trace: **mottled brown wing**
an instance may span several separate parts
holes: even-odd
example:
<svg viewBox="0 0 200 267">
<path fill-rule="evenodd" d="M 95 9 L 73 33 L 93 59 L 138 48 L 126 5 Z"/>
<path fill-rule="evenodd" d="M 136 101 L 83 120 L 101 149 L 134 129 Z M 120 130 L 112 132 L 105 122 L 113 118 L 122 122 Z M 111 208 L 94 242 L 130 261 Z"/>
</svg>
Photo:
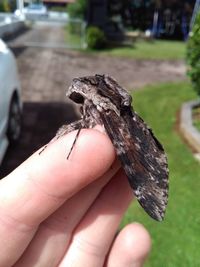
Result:
<svg viewBox="0 0 200 267">
<path fill-rule="evenodd" d="M 168 172 L 167 159 L 162 146 L 142 119 L 133 111 L 129 108 L 123 111 L 120 118 L 113 110 L 108 111 L 105 113 L 101 113 L 101 118 L 104 124 L 106 130 L 115 148 L 122 165 L 127 176 L 130 184 L 134 191 L 134 193 L 139 202 L 146 212 L 154 219 L 159 221 L 163 220 L 168 198 Z"/>
</svg>

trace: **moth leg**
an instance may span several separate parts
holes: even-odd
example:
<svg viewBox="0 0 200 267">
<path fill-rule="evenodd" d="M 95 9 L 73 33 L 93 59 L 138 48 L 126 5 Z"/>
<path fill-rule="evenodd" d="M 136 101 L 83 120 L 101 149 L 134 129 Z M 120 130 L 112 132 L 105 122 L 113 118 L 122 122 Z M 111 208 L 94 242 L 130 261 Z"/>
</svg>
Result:
<svg viewBox="0 0 200 267">
<path fill-rule="evenodd" d="M 83 128 L 82 124 L 80 124 L 79 127 L 78 131 L 76 135 L 72 145 L 68 155 L 67 158 L 68 160 L 69 158 L 69 157 L 74 147 L 79 135 L 82 128 Z"/>
<path fill-rule="evenodd" d="M 80 133 L 81 128 L 83 128 L 82 124 L 82 120 L 80 120 L 78 121 L 73 122 L 70 124 L 61 126 L 56 133 L 55 137 L 48 142 L 41 150 L 39 153 L 40 155 L 48 146 L 48 145 L 54 142 L 64 135 L 69 133 L 73 131 L 73 130 L 77 130 L 78 129 Z M 68 156 L 67 159 L 69 156 L 68 154 Z M 71 151 L 70 152 L 71 154 Z"/>
</svg>

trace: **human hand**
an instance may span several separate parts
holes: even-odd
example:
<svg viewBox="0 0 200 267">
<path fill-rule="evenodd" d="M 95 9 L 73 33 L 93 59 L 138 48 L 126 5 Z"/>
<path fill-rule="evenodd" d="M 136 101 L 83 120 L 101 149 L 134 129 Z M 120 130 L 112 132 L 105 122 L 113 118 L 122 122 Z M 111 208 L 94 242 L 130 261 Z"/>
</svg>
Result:
<svg viewBox="0 0 200 267">
<path fill-rule="evenodd" d="M 133 193 L 123 172 L 116 161 L 114 149 L 108 137 L 99 131 L 94 130 L 82 130 L 69 159 L 66 158 L 73 142 L 76 133 L 73 132 L 51 144 L 42 154 L 35 153 L 12 173 L 0 181 L 0 267 L 62 267 L 66 266 L 83 267 L 126 267 L 130 266 L 141 267 L 150 249 L 150 238 L 148 232 L 139 224 L 134 223 L 126 226 L 116 237 L 117 230 L 122 217 L 132 199 Z"/>
</svg>

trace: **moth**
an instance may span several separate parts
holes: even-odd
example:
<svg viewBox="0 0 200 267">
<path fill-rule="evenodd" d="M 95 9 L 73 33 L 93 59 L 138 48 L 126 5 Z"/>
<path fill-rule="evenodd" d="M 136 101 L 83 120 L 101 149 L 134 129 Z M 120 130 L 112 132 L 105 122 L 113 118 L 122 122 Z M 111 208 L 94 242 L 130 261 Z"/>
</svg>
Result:
<svg viewBox="0 0 200 267">
<path fill-rule="evenodd" d="M 81 105 L 81 110 L 82 118 L 71 124 L 62 126 L 57 133 L 54 140 L 68 133 L 73 130 L 78 130 L 77 134 L 68 157 L 73 149 L 81 129 L 86 128 L 92 128 L 98 124 L 102 125 L 107 133 L 112 142 L 122 166 L 128 178 L 129 183 L 138 201 L 145 211 L 154 219 L 158 221 L 163 221 L 168 199 L 168 168 L 167 159 L 163 147 L 154 135 L 152 131 L 134 110 L 131 105 L 132 99 L 128 92 L 124 89 L 112 78 L 107 75 L 100 75 L 96 74 L 95 76 L 82 77 L 73 79 L 72 83 L 67 92 L 67 96 L 76 103 Z"/>
</svg>

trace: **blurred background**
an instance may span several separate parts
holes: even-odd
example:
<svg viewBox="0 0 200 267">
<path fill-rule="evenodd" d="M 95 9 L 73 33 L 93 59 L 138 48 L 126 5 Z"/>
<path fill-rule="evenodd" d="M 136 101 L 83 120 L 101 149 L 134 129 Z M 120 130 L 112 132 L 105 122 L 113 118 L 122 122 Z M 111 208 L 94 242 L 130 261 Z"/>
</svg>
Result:
<svg viewBox="0 0 200 267">
<path fill-rule="evenodd" d="M 107 74 L 113 77 L 132 94 L 134 108 L 152 128 L 155 134 L 164 146 L 168 157 L 170 173 L 170 187 L 169 202 L 164 222 L 158 223 L 149 218 L 137 203 L 132 204 L 123 219 L 122 225 L 135 221 L 143 223 L 147 228 L 152 236 L 153 244 L 152 252 L 145 266 L 174 267 L 189 267 L 200 266 L 200 258 L 198 250 L 200 246 L 200 105 L 200 1 L 188 0 L 183 1 L 179 0 L 126 0 L 122 1 L 106 0 L 0 0 L 0 177 L 3 178 L 20 164 L 36 150 L 46 143 L 54 136 L 57 129 L 63 124 L 70 123 L 79 117 L 78 108 L 65 97 L 66 92 L 73 78 L 81 76 L 98 74 Z"/>
</svg>

